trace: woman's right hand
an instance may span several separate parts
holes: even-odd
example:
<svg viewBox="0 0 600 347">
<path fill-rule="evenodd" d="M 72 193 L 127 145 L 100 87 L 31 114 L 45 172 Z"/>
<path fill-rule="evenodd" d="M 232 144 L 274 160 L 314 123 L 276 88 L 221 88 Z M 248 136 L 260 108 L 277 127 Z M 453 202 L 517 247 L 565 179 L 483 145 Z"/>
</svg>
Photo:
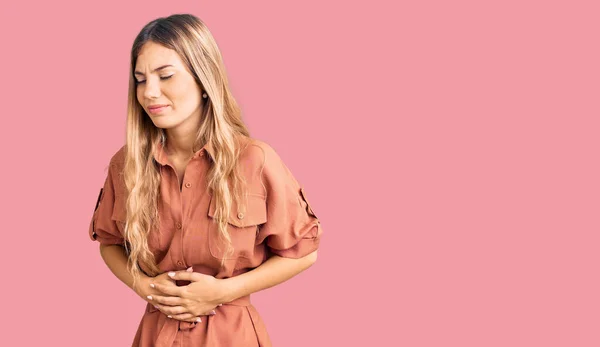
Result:
<svg viewBox="0 0 600 347">
<path fill-rule="evenodd" d="M 151 287 L 150 283 L 158 283 L 164 286 L 170 286 L 177 287 L 175 280 L 168 276 L 168 272 L 165 272 L 154 277 L 150 277 L 143 275 L 142 276 L 135 290 L 135 291 L 142 299 L 158 308 L 155 304 L 148 296 L 157 295 L 165 296 L 166 294 L 155 289 Z M 193 317 L 193 318 L 182 320 L 183 321 L 194 323 L 201 317 Z M 214 311 L 203 314 L 205 315 L 214 315 L 216 311 L 212 310 Z M 167 313 L 160 311 L 164 314 L 168 315 Z"/>
</svg>

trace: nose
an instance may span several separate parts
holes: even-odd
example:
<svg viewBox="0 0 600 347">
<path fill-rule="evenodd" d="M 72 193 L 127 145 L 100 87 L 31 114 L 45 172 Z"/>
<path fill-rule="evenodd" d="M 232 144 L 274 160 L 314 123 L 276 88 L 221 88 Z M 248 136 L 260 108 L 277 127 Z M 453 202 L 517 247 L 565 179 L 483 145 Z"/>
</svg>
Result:
<svg viewBox="0 0 600 347">
<path fill-rule="evenodd" d="M 146 80 L 144 92 L 144 97 L 148 99 L 154 99 L 159 97 L 161 93 L 160 88 L 159 82 L 152 78 L 153 79 L 149 78 Z"/>
</svg>

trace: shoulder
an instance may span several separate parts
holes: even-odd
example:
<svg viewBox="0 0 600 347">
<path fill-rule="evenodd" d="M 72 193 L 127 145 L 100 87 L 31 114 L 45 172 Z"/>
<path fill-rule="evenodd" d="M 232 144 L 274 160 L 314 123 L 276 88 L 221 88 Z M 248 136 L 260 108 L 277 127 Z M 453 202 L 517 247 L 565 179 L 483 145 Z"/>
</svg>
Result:
<svg viewBox="0 0 600 347">
<path fill-rule="evenodd" d="M 123 172 L 124 168 L 126 152 L 126 145 L 123 145 L 117 152 L 113 154 L 110 160 L 109 169 L 111 173 L 113 187 L 117 196 L 126 194 L 125 184 Z"/>
<path fill-rule="evenodd" d="M 120 170 L 124 167 L 126 152 L 126 145 L 123 145 L 117 152 L 113 154 L 110 160 L 110 166 Z"/>
<path fill-rule="evenodd" d="M 257 139 L 250 139 L 248 147 L 255 158 L 254 161 L 259 164 L 258 168 L 260 176 L 268 185 L 277 186 L 295 181 L 295 179 L 289 168 L 273 146 L 263 140 Z"/>
<path fill-rule="evenodd" d="M 248 137 L 244 137 L 241 146 L 242 150 L 241 157 L 246 163 L 250 162 L 261 167 L 267 167 L 281 162 L 281 158 L 273 147 L 266 142 L 260 139 Z"/>
</svg>

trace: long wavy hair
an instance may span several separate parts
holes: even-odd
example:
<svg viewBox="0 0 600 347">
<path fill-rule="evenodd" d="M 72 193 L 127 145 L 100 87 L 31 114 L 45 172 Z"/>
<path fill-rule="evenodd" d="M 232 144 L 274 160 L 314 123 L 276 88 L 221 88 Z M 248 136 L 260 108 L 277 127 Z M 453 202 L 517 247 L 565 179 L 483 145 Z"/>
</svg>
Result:
<svg viewBox="0 0 600 347">
<path fill-rule="evenodd" d="M 216 205 L 214 217 L 221 235 L 227 242 L 228 246 L 221 264 L 232 252 L 231 239 L 227 229 L 227 221 L 234 202 L 239 204 L 240 198 L 245 195 L 245 181 L 236 164 L 242 149 L 236 139 L 238 135 L 249 136 L 249 132 L 241 118 L 241 112 L 229 88 L 226 73 L 221 54 L 212 35 L 204 23 L 198 17 L 188 14 L 175 14 L 170 16 L 156 19 L 145 25 L 135 39 L 131 51 L 126 133 L 126 150 L 123 176 L 128 196 L 126 204 L 127 216 L 124 231 L 127 251 L 129 255 L 128 268 L 134 279 L 134 286 L 139 280 L 142 270 L 139 263 L 143 263 L 148 270 L 146 275 L 155 276 L 161 272 L 148 245 L 148 236 L 151 230 L 160 226 L 157 203 L 160 198 L 160 171 L 153 154 L 159 143 L 164 145 L 166 140 L 164 129 L 156 127 L 137 100 L 134 73 L 137 57 L 143 45 L 150 41 L 176 51 L 200 87 L 207 95 L 206 99 L 200 98 L 204 104 L 201 124 L 197 132 L 195 152 L 205 144 L 210 143 L 214 154 L 207 176 L 208 189 Z"/>
</svg>

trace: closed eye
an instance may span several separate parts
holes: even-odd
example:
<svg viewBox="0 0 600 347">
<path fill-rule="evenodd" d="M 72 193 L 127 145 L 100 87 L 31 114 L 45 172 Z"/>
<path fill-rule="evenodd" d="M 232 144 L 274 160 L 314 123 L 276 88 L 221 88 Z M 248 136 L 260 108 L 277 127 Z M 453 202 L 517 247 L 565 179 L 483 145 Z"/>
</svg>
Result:
<svg viewBox="0 0 600 347">
<path fill-rule="evenodd" d="M 166 80 L 172 77 L 174 75 L 170 75 L 168 76 L 160 77 L 161 80 Z M 136 79 L 136 84 L 141 84 L 145 83 L 145 80 L 141 81 L 137 81 Z"/>
</svg>

